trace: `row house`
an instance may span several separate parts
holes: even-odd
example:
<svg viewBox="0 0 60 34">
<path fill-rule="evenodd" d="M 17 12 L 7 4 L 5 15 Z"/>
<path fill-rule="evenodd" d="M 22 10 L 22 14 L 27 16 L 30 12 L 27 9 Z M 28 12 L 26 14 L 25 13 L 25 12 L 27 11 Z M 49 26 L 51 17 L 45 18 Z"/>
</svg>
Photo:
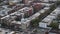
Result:
<svg viewBox="0 0 60 34">
<path fill-rule="evenodd" d="M 24 8 L 24 4 L 17 4 L 13 6 L 8 6 L 14 10 L 9 11 L 8 14 L 14 13 L 15 12 L 23 8 Z"/>
<path fill-rule="evenodd" d="M 51 15 L 49 15 L 42 20 L 39 24 L 39 27 L 45 28 L 49 28 L 46 26 L 50 25 L 50 24 L 53 20 L 57 18 L 58 14 L 60 14 L 58 10 L 58 8 L 57 8 L 51 13 L 49 14 Z"/>
<path fill-rule="evenodd" d="M 12 25 L 14 25 L 13 27 L 18 30 L 17 28 L 22 28 L 22 29 L 26 29 L 30 25 L 30 21 L 37 18 L 41 15 L 48 11 L 47 10 L 49 10 L 49 7 L 46 7 L 43 9 L 44 11 L 42 12 L 42 11 L 37 12 L 36 14 L 32 15 L 33 14 L 33 8 L 32 7 L 25 7 L 21 9 L 16 12 L 13 13 L 2 18 L 1 18 L 1 23 L 6 23 L 9 24 L 9 27 L 11 28 L 10 26 Z M 32 15 L 32 16 L 29 17 L 29 18 L 24 18 L 25 13 L 28 12 L 28 15 Z M 22 16 L 22 18 L 20 16 Z M 20 20 L 20 18 L 22 19 Z M 32 11 L 32 12 L 31 11 Z M 32 14 L 31 14 L 32 13 Z M 18 18 L 18 19 L 17 18 Z M 8 20 L 8 21 L 7 21 Z"/>
</svg>

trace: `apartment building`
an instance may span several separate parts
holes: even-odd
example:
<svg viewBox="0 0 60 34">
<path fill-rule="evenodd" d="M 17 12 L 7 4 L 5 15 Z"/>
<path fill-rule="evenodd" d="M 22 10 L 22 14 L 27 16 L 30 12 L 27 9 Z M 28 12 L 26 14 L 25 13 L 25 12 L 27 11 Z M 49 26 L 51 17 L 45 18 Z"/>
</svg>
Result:
<svg viewBox="0 0 60 34">
<path fill-rule="evenodd" d="M 44 7 L 45 6 L 40 3 L 32 3 L 32 6 L 34 10 L 34 14 L 35 13 Z"/>
<path fill-rule="evenodd" d="M 33 8 L 31 7 L 26 7 L 21 10 L 18 10 L 23 13 L 24 13 L 24 18 L 26 18 L 33 15 L 34 11 L 33 13 Z"/>
<path fill-rule="evenodd" d="M 47 10 L 49 10 L 50 9 L 50 7 L 45 7 L 45 8 L 33 15 L 32 15 L 33 14 L 33 8 L 32 7 L 25 7 L 11 14 L 1 18 L 1 23 L 7 23 L 8 24 L 11 23 L 11 24 L 15 24 L 14 28 L 22 28 L 22 29 L 26 29 L 30 25 L 30 21 L 36 18 L 38 18 L 40 15 L 45 14 L 46 12 L 48 13 Z M 25 14 L 29 14 L 27 16 L 31 16 L 27 18 L 27 19 L 23 17 L 25 16 Z M 7 20 L 9 20 L 7 21 Z M 10 22 L 8 23 L 8 22 Z"/>
<path fill-rule="evenodd" d="M 37 8 L 34 8 L 38 10 L 39 9 L 40 11 L 39 11 L 33 15 L 34 12 L 33 9 L 34 11 L 33 7 L 25 7 L 11 14 L 1 18 L 1 23 L 7 23 L 9 26 L 11 28 L 10 26 L 13 25 L 13 28 L 11 29 L 15 29 L 16 30 L 20 28 L 23 29 L 27 29 L 25 28 L 29 27 L 30 23 L 30 21 L 37 18 L 42 15 L 43 16 L 42 14 L 46 15 L 44 14 L 50 12 L 48 10 L 50 9 L 50 7 L 46 7 L 43 9 L 41 8 L 43 7 L 40 3 L 36 3 L 33 5 L 33 6 Z M 27 16 L 25 19 L 24 17 L 25 15 L 30 17 L 27 18 Z M 34 6 L 36 4 L 38 5 Z M 42 9 L 41 11 L 40 9 Z M 20 6 L 20 5 L 19 4 L 19 6 Z M 48 12 L 47 12 L 47 11 L 48 11 Z"/>
<path fill-rule="evenodd" d="M 30 20 L 23 19 L 24 17 L 24 15 L 26 11 L 27 9 L 27 11 L 31 11 L 32 9 L 33 8 L 24 7 L 26 8 L 23 8 L 19 10 L 18 11 L 6 16 L 1 18 L 1 23 L 7 23 L 8 25 L 8 22 L 12 24 L 16 24 L 16 26 L 17 28 L 17 24 L 20 28 L 25 29 L 28 27 L 29 23 Z M 28 12 L 28 13 L 27 17 L 29 15 L 33 15 Z M 31 12 L 31 13 L 32 13 L 33 12 Z M 21 22 L 20 23 L 20 21 L 21 21 Z"/>
<path fill-rule="evenodd" d="M 58 14 L 60 14 L 60 12 L 58 11 L 60 11 L 58 7 L 51 13 L 49 14 L 51 15 L 49 15 L 42 20 L 43 21 L 39 23 L 39 27 L 46 28 L 47 28 L 48 24 L 49 26 L 50 24 L 53 20 L 57 18 Z M 43 25 L 42 26 L 42 24 L 43 24 Z"/>
</svg>

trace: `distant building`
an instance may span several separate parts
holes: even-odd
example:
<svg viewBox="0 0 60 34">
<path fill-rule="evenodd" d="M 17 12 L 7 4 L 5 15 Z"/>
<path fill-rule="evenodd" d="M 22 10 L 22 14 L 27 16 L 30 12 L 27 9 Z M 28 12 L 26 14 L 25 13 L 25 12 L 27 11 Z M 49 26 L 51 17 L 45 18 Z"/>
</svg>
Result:
<svg viewBox="0 0 60 34">
<path fill-rule="evenodd" d="M 9 0 L 9 4 L 12 5 L 13 5 L 22 1 L 23 0 Z"/>
<path fill-rule="evenodd" d="M 49 2 L 50 1 L 51 2 L 60 1 L 60 0 L 41 0 L 39 1 L 45 2 Z"/>
</svg>

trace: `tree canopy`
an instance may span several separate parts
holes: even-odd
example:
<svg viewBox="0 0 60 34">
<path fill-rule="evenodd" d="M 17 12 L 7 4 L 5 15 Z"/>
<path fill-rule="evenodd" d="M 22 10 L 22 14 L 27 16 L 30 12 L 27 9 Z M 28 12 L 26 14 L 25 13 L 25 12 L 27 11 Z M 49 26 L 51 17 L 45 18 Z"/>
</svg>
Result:
<svg viewBox="0 0 60 34">
<path fill-rule="evenodd" d="M 58 29 L 59 24 L 57 23 L 52 22 L 50 25 L 50 27 L 52 27 L 54 29 Z"/>
</svg>

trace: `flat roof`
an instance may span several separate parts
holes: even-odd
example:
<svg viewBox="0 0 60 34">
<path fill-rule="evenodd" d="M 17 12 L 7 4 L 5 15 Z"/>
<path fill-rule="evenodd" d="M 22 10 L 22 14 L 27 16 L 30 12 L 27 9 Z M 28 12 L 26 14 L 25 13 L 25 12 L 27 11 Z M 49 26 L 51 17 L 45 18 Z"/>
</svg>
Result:
<svg viewBox="0 0 60 34">
<path fill-rule="evenodd" d="M 3 19 L 7 17 L 10 17 L 10 15 L 7 15 L 7 16 L 0 18 Z"/>
<path fill-rule="evenodd" d="M 13 21 L 10 23 L 21 24 L 21 22 L 19 21 Z"/>
<path fill-rule="evenodd" d="M 51 15 L 48 15 L 47 18 L 56 19 L 56 17 Z"/>
<path fill-rule="evenodd" d="M 43 13 L 47 10 L 42 9 L 41 11 L 40 9 L 40 13 Z"/>
<path fill-rule="evenodd" d="M 30 20 L 32 20 L 39 16 L 40 14 L 38 11 L 37 13 L 33 15 L 28 18 Z"/>
<path fill-rule="evenodd" d="M 41 21 L 47 22 L 47 23 L 53 20 L 54 19 L 46 18 L 48 17 L 45 18 Z"/>
</svg>

